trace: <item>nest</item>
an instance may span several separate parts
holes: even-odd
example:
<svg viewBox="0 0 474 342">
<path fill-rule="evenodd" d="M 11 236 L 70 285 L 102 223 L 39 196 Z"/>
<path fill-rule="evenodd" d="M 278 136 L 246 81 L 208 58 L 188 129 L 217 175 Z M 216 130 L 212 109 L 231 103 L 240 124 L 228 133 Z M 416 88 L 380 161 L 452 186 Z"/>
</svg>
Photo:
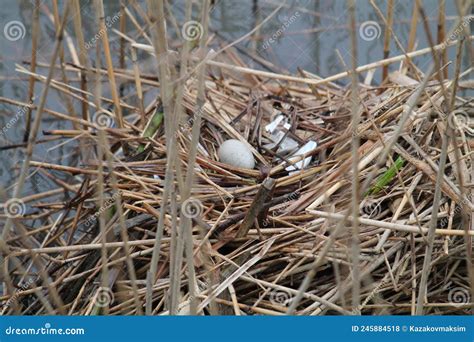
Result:
<svg viewBox="0 0 474 342">
<path fill-rule="evenodd" d="M 471 196 L 469 175 L 472 169 L 468 120 L 473 111 L 472 101 L 451 94 L 456 80 L 444 79 L 441 72 L 422 73 L 401 57 L 401 71 L 390 73 L 381 86 L 362 83 L 343 86 L 333 81 L 350 76 L 350 72 L 323 79 L 304 71 L 301 77 L 262 72 L 248 68 L 232 47 L 219 54 L 196 49 L 182 55 L 187 64 L 159 66 L 159 76 L 142 74 L 138 69 L 116 70 L 117 79 L 137 85 L 137 106 L 122 98 L 121 111 L 97 110 L 88 120 L 69 117 L 77 129 L 43 132 L 52 136 L 81 142 L 81 162 L 77 165 L 31 161 L 29 167 L 55 180 L 58 190 L 20 198 L 15 212 L 11 211 L 4 228 L 3 255 L 8 271 L 4 276 L 3 314 L 108 314 L 112 315 L 157 314 L 247 315 L 408 314 L 467 314 L 472 308 L 468 268 L 472 266 Z M 223 140 L 236 139 L 248 144 L 256 161 L 256 169 L 242 169 L 219 162 L 217 151 Z M 159 90 L 158 99 L 145 104 L 140 86 Z M 143 46 L 130 39 L 126 43 L 157 56 L 159 43 Z M 279 118 L 288 124 L 277 126 L 278 142 L 267 128 Z M 300 156 L 294 152 L 312 140 L 318 145 Z M 298 147 L 281 152 L 280 146 L 290 138 Z M 62 119 L 61 114 L 30 104 L 32 108 Z M 81 66 L 68 65 L 69 71 L 87 73 Z M 382 61 L 371 69 L 384 68 L 389 64 Z M 92 74 L 107 70 L 87 69 Z M 77 87 L 67 92 L 82 94 Z M 68 175 L 68 182 L 62 181 L 60 175 Z"/>
</svg>

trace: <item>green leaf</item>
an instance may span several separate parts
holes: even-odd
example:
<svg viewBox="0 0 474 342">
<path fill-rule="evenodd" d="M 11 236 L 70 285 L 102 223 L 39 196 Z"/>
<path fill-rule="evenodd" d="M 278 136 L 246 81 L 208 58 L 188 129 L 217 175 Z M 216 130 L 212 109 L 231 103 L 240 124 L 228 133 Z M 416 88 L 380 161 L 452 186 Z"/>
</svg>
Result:
<svg viewBox="0 0 474 342">
<path fill-rule="evenodd" d="M 377 193 L 380 191 L 391 182 L 396 175 L 402 168 L 404 166 L 405 160 L 400 156 L 399 156 L 391 167 L 385 172 L 377 179 L 375 185 L 363 196 L 372 195 Z"/>
<path fill-rule="evenodd" d="M 146 126 L 142 135 L 142 137 L 147 138 L 153 137 L 160 127 L 163 121 L 164 116 L 161 105 L 155 112 L 153 116 Z M 141 144 L 143 145 L 140 145 L 137 152 L 140 153 L 144 151 L 145 149 L 145 144 Z"/>
</svg>

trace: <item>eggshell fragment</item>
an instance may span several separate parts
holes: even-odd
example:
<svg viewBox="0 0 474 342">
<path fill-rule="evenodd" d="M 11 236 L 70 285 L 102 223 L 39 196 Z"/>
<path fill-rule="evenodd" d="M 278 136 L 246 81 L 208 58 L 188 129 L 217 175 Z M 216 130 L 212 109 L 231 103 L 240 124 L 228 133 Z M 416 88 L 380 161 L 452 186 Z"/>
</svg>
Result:
<svg viewBox="0 0 474 342">
<path fill-rule="evenodd" d="M 317 147 L 317 143 L 314 141 L 310 140 L 297 151 L 293 156 L 293 158 L 289 158 L 290 161 L 292 161 L 298 156 L 308 153 Z M 312 159 L 311 155 L 303 160 L 299 161 L 294 164 L 287 167 L 286 168 L 287 171 L 290 171 L 301 170 L 307 166 L 308 166 Z"/>
<path fill-rule="evenodd" d="M 218 150 L 218 155 L 220 162 L 240 168 L 254 169 L 255 165 L 255 161 L 251 151 L 245 144 L 235 139 L 231 139 L 226 141 L 222 144 Z"/>
</svg>

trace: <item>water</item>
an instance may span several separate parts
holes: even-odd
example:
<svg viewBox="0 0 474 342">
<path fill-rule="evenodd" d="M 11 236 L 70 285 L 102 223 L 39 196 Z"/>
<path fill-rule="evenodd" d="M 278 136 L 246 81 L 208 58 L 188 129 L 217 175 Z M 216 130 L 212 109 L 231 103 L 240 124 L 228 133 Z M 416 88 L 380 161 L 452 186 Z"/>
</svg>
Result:
<svg viewBox="0 0 474 342">
<path fill-rule="evenodd" d="M 253 51 L 258 55 L 273 64 L 272 70 L 296 74 L 298 67 L 324 77 L 347 70 L 346 66 L 351 64 L 349 21 L 347 2 L 342 0 L 334 1 L 295 0 L 287 1 L 285 7 L 259 29 L 254 36 L 255 40 L 246 40 L 238 44 L 237 48 Z M 29 65 L 22 63 L 31 59 L 31 33 L 32 1 L 2 0 L 0 42 L 0 96 L 25 101 L 28 95 L 28 76 L 15 71 L 16 64 L 28 69 Z M 225 0 L 215 0 L 211 10 L 211 25 L 223 40 L 231 42 L 249 32 L 279 5 L 281 1 Z M 358 30 L 365 22 L 376 22 L 374 36 L 364 38 L 358 31 L 358 66 L 383 59 L 383 28 L 376 12 L 368 1 L 357 1 L 357 14 Z M 33 160 L 69 165 L 77 165 L 78 146 L 76 140 L 65 144 L 63 139 L 36 145 Z M 23 108 L 1 102 L 0 107 L 0 127 L 12 126 L 0 135 L 0 146 L 21 144 L 26 121 Z M 20 171 L 19 167 L 24 157 L 23 147 L 0 151 L 0 183 L 9 190 L 9 196 Z M 52 10 L 50 1 L 43 0 L 40 17 L 41 35 L 38 57 L 38 63 L 49 64 L 54 44 L 54 26 L 47 12 Z M 395 1 L 394 16 L 394 32 L 403 47 L 407 46 L 413 5 L 411 1 Z M 37 170 L 28 179 L 23 195 L 37 193 L 58 187 L 53 181 Z M 86 43 L 90 42 L 97 32 L 91 1 L 80 1 Z M 38 139 L 50 138 L 42 133 L 50 130 L 71 128 L 71 124 L 44 114 Z M 11 21 L 19 21 L 24 27 L 24 37 L 14 41 L 6 39 L 3 28 Z M 436 37 L 437 10 L 438 1 L 431 0 L 424 3 L 432 35 Z M 67 114 L 65 102 L 54 89 L 50 89 L 46 107 Z M 447 27 L 452 27 L 457 12 L 453 1 L 446 1 Z M 119 1 L 104 1 L 106 15 L 111 19 L 119 12 Z M 422 71 L 426 71 L 431 61 L 430 54 L 416 58 L 414 62 Z M 428 46 L 422 23 L 418 24 L 417 48 Z M 173 12 L 181 23 L 184 10 L 183 1 L 172 1 Z M 66 42 L 75 45 L 72 17 L 68 20 Z M 61 172 L 50 171 L 54 176 L 64 181 L 74 183 L 74 177 Z M 113 55 L 118 56 L 117 36 L 109 29 Z M 250 67 L 261 69 L 266 68 L 245 55 L 242 57 Z M 392 38 L 390 56 L 403 54 Z M 41 81 L 35 84 L 36 103 L 43 89 Z M 128 30 L 130 37 L 137 37 L 137 31 L 129 24 Z M 72 62 L 68 46 L 64 45 L 67 62 Z M 386 2 L 378 2 L 381 12 L 386 13 Z M 454 60 L 455 48 L 450 48 L 448 60 Z M 77 74 L 70 74 L 73 84 L 78 87 Z M 380 70 L 376 70 L 374 84 L 380 81 Z M 144 63 L 151 63 L 143 52 L 140 57 Z M 73 100 L 74 109 L 79 112 L 80 102 Z M 45 76 L 48 70 L 40 67 L 36 71 Z M 90 49 L 90 60 L 95 63 L 94 49 Z M 467 56 L 463 56 L 463 71 L 468 64 Z M 149 94 L 145 102 L 150 102 L 155 94 Z M 397 70 L 399 64 L 390 65 L 391 70 Z M 103 95 L 111 98 L 105 86 Z M 61 2 L 59 10 L 61 14 L 65 2 Z M 146 8 L 144 1 L 138 1 L 142 8 Z M 118 21 L 113 24 L 114 29 L 118 27 Z M 63 195 L 59 195 L 57 199 L 64 200 Z M 345 85 L 346 79 L 338 82 Z M 134 14 L 132 6 L 127 5 Z"/>
</svg>

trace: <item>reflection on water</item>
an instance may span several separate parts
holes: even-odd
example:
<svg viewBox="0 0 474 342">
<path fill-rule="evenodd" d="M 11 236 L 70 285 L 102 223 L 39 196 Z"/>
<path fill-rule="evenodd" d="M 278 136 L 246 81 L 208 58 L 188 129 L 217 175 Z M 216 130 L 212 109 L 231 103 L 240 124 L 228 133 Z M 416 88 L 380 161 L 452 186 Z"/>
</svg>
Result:
<svg viewBox="0 0 474 342">
<path fill-rule="evenodd" d="M 343 0 L 334 1 L 292 0 L 286 2 L 281 10 L 259 28 L 253 35 L 236 46 L 242 53 L 243 58 L 250 67 L 297 74 L 298 68 L 326 77 L 346 70 L 346 65 L 350 65 L 350 53 L 347 2 Z M 0 96 L 26 101 L 28 92 L 28 77 L 15 71 L 15 66 L 30 68 L 25 62 L 31 59 L 32 1 L 2 0 L 3 7 L 0 16 L 1 29 L 10 21 L 20 21 L 24 26 L 25 34 L 23 38 L 13 41 L 7 39 L 0 33 L 0 75 Z M 211 9 L 211 28 L 221 41 L 222 46 L 244 35 L 258 25 L 282 3 L 276 0 L 215 0 Z M 368 1 L 357 1 L 357 28 L 369 21 L 376 24 L 364 36 L 358 33 L 358 64 L 363 65 L 383 58 L 383 25 L 376 11 Z M 54 25 L 52 21 L 52 7 L 50 1 L 42 0 L 40 23 L 40 41 L 37 56 L 40 66 L 37 71 L 45 76 L 46 70 L 43 66 L 49 64 L 54 42 Z M 75 141 L 62 145 L 63 140 L 37 144 L 34 151 L 34 160 L 72 165 L 77 158 L 78 147 Z M 9 188 L 17 178 L 20 164 L 23 158 L 23 147 L 0 151 L 0 181 Z M 407 47 L 413 3 L 408 1 L 395 1 L 393 32 L 403 47 Z M 95 36 L 96 30 L 92 1 L 81 0 L 81 10 L 86 42 Z M 22 114 L 11 129 L 0 135 L 0 146 L 21 144 L 25 125 L 25 118 Z M 28 180 L 24 193 L 37 193 L 57 186 L 40 171 Z M 72 128 L 70 123 L 44 116 L 38 139 L 48 139 L 41 132 L 56 129 Z M 436 38 L 437 9 L 438 1 L 428 0 L 423 3 L 432 33 Z M 47 108 L 67 114 L 66 104 L 58 92 L 51 90 L 48 97 Z M 0 107 L 0 126 L 4 127 L 21 108 L 1 102 Z M 74 48 L 74 30 L 72 17 L 68 20 L 65 49 L 66 61 L 72 62 L 70 48 Z M 119 1 L 104 0 L 106 15 L 112 18 L 120 11 Z M 452 27 L 457 12 L 453 1 L 446 3 L 447 27 Z M 184 6 L 182 1 L 169 1 L 178 22 L 182 21 Z M 428 45 L 421 22 L 418 26 L 416 46 L 420 48 Z M 422 71 L 427 69 L 431 59 L 428 54 L 413 60 Z M 392 57 L 403 53 L 392 38 L 390 53 Z M 114 56 L 118 56 L 117 35 L 111 32 L 112 49 Z M 72 176 L 51 172 L 65 182 L 72 182 Z M 135 28 L 128 24 L 127 33 L 134 38 L 139 37 Z M 36 82 L 35 92 L 37 99 L 42 90 L 42 83 Z M 145 53 L 140 53 L 142 64 L 152 63 Z M 377 2 L 383 14 L 387 13 L 386 2 Z M 90 49 L 90 63 L 95 64 L 94 49 Z M 454 60 L 455 51 L 452 47 L 449 51 L 449 59 Z M 380 69 L 373 78 L 375 83 L 380 82 Z M 155 94 L 150 92 L 146 99 L 148 103 Z M 80 102 L 73 102 L 75 110 L 79 110 Z M 128 3 L 129 9 L 135 13 L 137 8 Z M 142 8 L 146 8 L 144 1 L 136 1 Z M 400 66 L 394 63 L 390 70 L 395 70 Z M 143 70 L 153 70 L 146 65 L 142 65 Z M 71 77 L 77 86 L 77 75 Z M 466 67 L 468 62 L 466 55 L 463 62 Z M 111 97 L 105 89 L 103 96 Z M 62 13 L 63 2 L 58 10 Z M 171 32 L 174 25 L 168 25 Z M 119 23 L 113 23 L 115 29 Z M 255 61 L 252 56 L 258 56 Z"/>
</svg>

